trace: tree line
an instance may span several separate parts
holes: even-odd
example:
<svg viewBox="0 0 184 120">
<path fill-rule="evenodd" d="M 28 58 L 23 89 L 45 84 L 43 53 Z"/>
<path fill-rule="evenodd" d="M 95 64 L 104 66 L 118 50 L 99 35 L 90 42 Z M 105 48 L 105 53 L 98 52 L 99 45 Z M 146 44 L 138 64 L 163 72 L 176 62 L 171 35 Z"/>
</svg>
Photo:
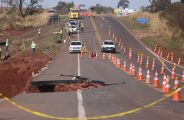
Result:
<svg viewBox="0 0 184 120">
<path fill-rule="evenodd" d="M 168 6 L 172 4 L 172 0 L 149 0 L 150 3 L 151 4 L 145 7 L 142 7 L 143 12 L 144 11 L 157 12 L 162 11 L 168 7 Z M 129 6 L 129 2 L 131 1 L 127 0 L 120 0 L 118 3 L 117 7 L 119 8 L 120 7 L 124 8 L 124 9 L 128 7 Z M 184 0 L 179 1 L 182 3 L 184 3 Z"/>
<path fill-rule="evenodd" d="M 42 8 L 43 7 L 39 4 L 41 3 L 45 0 L 1 0 L 1 5 L 4 4 L 5 4 L 7 8 L 9 8 L 13 11 L 14 9 L 18 9 L 21 16 L 24 18 L 29 15 L 32 15 L 39 12 Z"/>
</svg>

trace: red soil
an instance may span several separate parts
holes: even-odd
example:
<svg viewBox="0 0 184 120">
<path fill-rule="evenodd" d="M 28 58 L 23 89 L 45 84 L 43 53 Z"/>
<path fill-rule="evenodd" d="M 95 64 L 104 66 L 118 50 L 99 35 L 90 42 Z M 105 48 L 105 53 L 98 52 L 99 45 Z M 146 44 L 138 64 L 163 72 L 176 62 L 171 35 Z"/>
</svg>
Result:
<svg viewBox="0 0 184 120">
<path fill-rule="evenodd" d="M 26 84 L 31 78 L 32 76 L 32 72 L 36 73 L 41 70 L 41 68 L 45 66 L 48 63 L 49 59 L 46 55 L 39 53 L 33 58 L 30 53 L 25 53 L 27 54 L 18 54 L 13 56 L 7 60 L 1 63 L 0 64 L 0 92 L 1 92 L 8 97 L 12 97 L 21 92 L 23 92 L 22 91 Z"/>
</svg>

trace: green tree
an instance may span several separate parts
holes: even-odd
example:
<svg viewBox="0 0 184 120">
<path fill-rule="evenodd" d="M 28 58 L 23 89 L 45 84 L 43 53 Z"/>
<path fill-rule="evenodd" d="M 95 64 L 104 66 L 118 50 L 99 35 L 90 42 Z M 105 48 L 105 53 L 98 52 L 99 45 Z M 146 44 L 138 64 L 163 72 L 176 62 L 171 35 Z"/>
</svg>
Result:
<svg viewBox="0 0 184 120">
<path fill-rule="evenodd" d="M 99 5 L 101 4 L 96 4 L 96 6 L 93 6 L 90 8 L 92 12 L 93 11 L 97 12 L 98 14 L 105 13 L 103 14 L 112 13 L 113 12 L 113 8 L 104 6 Z"/>
<path fill-rule="evenodd" d="M 58 1 L 58 5 L 55 7 L 53 8 L 60 14 L 65 14 L 69 13 L 70 9 L 70 8 L 74 7 L 74 2 L 68 2 L 68 3 L 60 1 L 59 3 Z"/>
<path fill-rule="evenodd" d="M 24 18 L 28 15 L 32 15 L 38 12 L 38 8 L 41 8 L 41 5 L 39 3 L 43 2 L 45 0 L 4 0 L 0 1 L 3 2 L 10 6 L 11 7 L 17 7 L 19 9 L 20 13 L 20 15 Z"/>
<path fill-rule="evenodd" d="M 128 8 L 129 4 L 129 0 L 120 0 L 118 3 L 117 7 L 119 8 L 120 7 L 125 8 L 123 9 Z"/>
<path fill-rule="evenodd" d="M 166 9 L 167 6 L 171 4 L 171 0 L 149 0 L 150 4 L 151 4 L 150 6 L 150 10 L 151 12 L 155 12 L 164 11 L 162 10 Z"/>
</svg>

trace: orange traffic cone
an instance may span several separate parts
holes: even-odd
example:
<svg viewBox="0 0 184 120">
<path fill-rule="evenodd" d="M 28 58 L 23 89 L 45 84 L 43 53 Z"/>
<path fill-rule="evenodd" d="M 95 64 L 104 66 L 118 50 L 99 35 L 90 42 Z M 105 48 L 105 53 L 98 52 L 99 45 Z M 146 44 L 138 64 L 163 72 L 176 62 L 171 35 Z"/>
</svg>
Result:
<svg viewBox="0 0 184 120">
<path fill-rule="evenodd" d="M 137 63 L 139 63 L 140 59 L 140 55 L 138 55 L 137 58 Z"/>
<path fill-rule="evenodd" d="M 126 61 L 124 61 L 123 65 L 123 69 L 121 70 L 126 71 Z"/>
<path fill-rule="evenodd" d="M 171 79 L 174 79 L 175 77 L 175 68 L 173 66 L 171 74 Z"/>
<path fill-rule="evenodd" d="M 174 83 L 174 87 L 175 89 L 179 88 L 179 82 L 178 77 L 176 77 Z"/>
<path fill-rule="evenodd" d="M 132 57 L 132 51 L 130 47 L 129 54 L 129 59 L 133 58 Z"/>
<path fill-rule="evenodd" d="M 154 85 L 153 83 L 154 88 L 158 88 L 159 86 L 158 74 L 157 70 L 155 73 L 154 82 L 153 81 Z"/>
<path fill-rule="evenodd" d="M 155 59 L 153 59 L 152 68 L 152 70 L 155 70 Z"/>
<path fill-rule="evenodd" d="M 143 68 L 139 67 L 138 78 L 139 81 L 142 81 L 143 79 L 142 69 Z"/>
<path fill-rule="evenodd" d="M 182 81 L 183 83 L 184 81 L 184 72 L 183 70 Z"/>
<path fill-rule="evenodd" d="M 143 54 L 141 54 L 141 56 L 139 64 L 141 66 L 143 62 Z"/>
<path fill-rule="evenodd" d="M 106 56 L 104 52 L 102 55 L 102 58 L 104 61 Z"/>
<path fill-rule="evenodd" d="M 165 74 L 165 69 L 164 64 L 162 64 L 161 73 L 161 74 Z"/>
<path fill-rule="evenodd" d="M 114 61 L 113 62 L 115 66 L 117 62 L 117 57 L 115 55 L 114 57 Z"/>
<path fill-rule="evenodd" d="M 175 102 L 180 102 L 181 100 L 181 88 L 176 88 L 178 89 L 174 89 L 176 90 L 172 97 L 172 100 Z"/>
<path fill-rule="evenodd" d="M 176 90 L 172 97 L 172 100 L 176 102 L 180 102 L 181 100 L 181 88 L 179 88 L 180 86 L 179 87 L 179 82 L 176 76 L 176 79 L 174 83 L 174 90 Z"/>
<path fill-rule="evenodd" d="M 166 80 L 166 75 L 163 76 L 162 89 L 162 93 L 165 93 L 166 89 L 165 90 Z"/>
<path fill-rule="evenodd" d="M 146 63 L 146 67 L 144 68 L 148 69 L 149 67 L 149 57 L 148 55 Z"/>
<path fill-rule="evenodd" d="M 82 59 L 83 55 L 83 52 L 80 52 L 80 56 Z"/>
<path fill-rule="evenodd" d="M 132 76 L 135 76 L 136 72 L 135 74 L 135 65 L 133 65 L 132 70 Z"/>
<path fill-rule="evenodd" d="M 146 84 L 150 84 L 151 83 L 150 80 L 150 72 L 148 68 L 146 78 Z"/>
<path fill-rule="evenodd" d="M 169 80 L 169 76 L 167 76 L 166 81 L 165 89 L 165 93 L 167 93 L 171 92 L 171 89 L 169 81 L 170 82 Z"/>
<path fill-rule="evenodd" d="M 131 76 L 132 72 L 132 64 L 131 62 L 129 69 L 129 73 Z"/>
<path fill-rule="evenodd" d="M 121 67 L 120 63 L 120 59 L 118 58 L 117 57 L 116 63 L 116 67 L 119 68 Z"/>
<path fill-rule="evenodd" d="M 112 53 L 110 53 L 109 56 L 109 60 L 112 60 Z"/>
<path fill-rule="evenodd" d="M 98 53 L 96 51 L 96 59 L 98 59 Z"/>
</svg>

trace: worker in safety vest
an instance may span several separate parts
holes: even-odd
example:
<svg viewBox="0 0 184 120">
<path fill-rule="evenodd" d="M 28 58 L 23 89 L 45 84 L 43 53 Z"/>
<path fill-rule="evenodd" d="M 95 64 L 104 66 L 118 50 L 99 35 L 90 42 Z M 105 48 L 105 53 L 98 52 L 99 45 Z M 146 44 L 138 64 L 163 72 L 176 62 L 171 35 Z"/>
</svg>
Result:
<svg viewBox="0 0 184 120">
<path fill-rule="evenodd" d="M 79 21 L 79 29 L 81 26 L 81 21 Z"/>
<path fill-rule="evenodd" d="M 73 31 L 72 27 L 69 27 L 67 31 L 68 32 L 68 36 L 71 36 L 72 38 L 72 31 Z"/>
<path fill-rule="evenodd" d="M 33 40 L 31 46 L 32 49 L 32 53 L 34 57 L 36 50 L 36 44 Z"/>
<path fill-rule="evenodd" d="M 81 31 L 82 32 L 83 32 L 84 26 L 84 25 L 81 21 L 81 27 L 80 25 Z"/>
<path fill-rule="evenodd" d="M 63 37 L 63 28 L 61 28 L 59 32 L 60 36 L 60 39 L 64 38 Z"/>
</svg>

